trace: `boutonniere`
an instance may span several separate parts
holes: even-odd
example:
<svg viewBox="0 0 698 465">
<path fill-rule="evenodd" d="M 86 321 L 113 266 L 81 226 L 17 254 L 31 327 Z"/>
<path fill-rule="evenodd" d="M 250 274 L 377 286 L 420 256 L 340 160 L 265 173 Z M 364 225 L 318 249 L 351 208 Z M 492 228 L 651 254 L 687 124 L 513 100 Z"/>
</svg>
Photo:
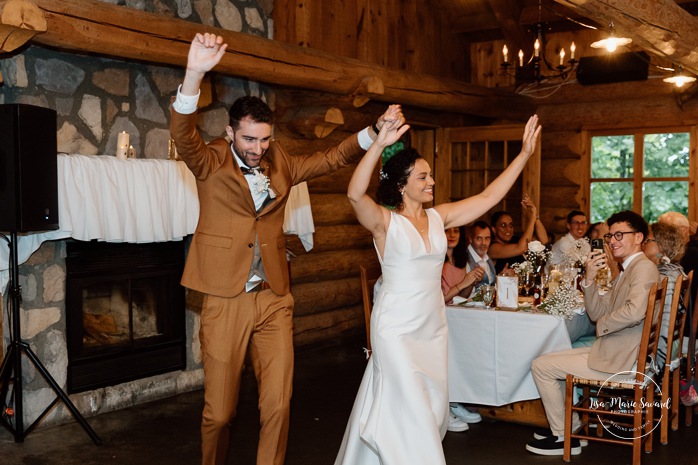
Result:
<svg viewBox="0 0 698 465">
<path fill-rule="evenodd" d="M 264 174 L 259 170 L 255 170 L 254 179 L 253 183 L 257 192 L 261 194 L 269 193 L 270 198 L 275 199 L 276 195 L 273 190 L 270 186 L 270 181 L 269 177 Z"/>
</svg>

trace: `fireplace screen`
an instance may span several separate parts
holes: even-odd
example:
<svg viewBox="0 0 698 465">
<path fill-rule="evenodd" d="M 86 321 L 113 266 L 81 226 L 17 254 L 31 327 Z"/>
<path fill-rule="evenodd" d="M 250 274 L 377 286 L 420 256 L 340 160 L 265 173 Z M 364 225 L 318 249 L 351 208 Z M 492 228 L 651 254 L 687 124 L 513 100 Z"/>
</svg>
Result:
<svg viewBox="0 0 698 465">
<path fill-rule="evenodd" d="M 116 384 L 156 374 L 183 369 L 185 364 L 184 289 L 178 284 L 183 265 L 184 251 L 182 241 L 152 244 L 115 244 L 99 242 L 69 241 L 67 251 L 67 306 L 69 363 L 68 372 L 68 392 L 78 392 Z"/>
</svg>

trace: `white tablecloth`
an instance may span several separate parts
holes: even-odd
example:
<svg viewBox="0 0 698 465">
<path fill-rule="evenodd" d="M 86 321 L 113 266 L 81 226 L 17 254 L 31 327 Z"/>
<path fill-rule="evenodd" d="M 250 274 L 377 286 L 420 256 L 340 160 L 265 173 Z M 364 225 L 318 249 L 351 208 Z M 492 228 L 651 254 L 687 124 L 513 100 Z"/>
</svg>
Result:
<svg viewBox="0 0 698 465">
<path fill-rule="evenodd" d="M 449 401 L 496 406 L 524 400 L 540 398 L 530 372 L 531 361 L 541 354 L 572 348 L 563 318 L 546 314 L 490 310 L 449 306 L 446 311 L 449 331 L 448 363 Z"/>
<path fill-rule="evenodd" d="M 18 234 L 18 264 L 24 263 L 44 241 L 71 238 L 87 241 L 96 239 L 111 242 L 146 243 L 179 240 L 195 232 L 199 215 L 199 204 L 195 177 L 183 162 L 157 159 L 134 159 L 120 160 L 112 156 L 97 156 L 58 154 L 57 159 L 59 230 Z M 304 183 L 293 187 L 286 207 L 284 229 L 287 234 L 299 234 L 306 250 L 312 249 L 314 227 L 307 187 Z M 0 294 L 4 293 L 9 279 L 8 264 L 9 249 L 4 241 L 0 241 Z"/>
<path fill-rule="evenodd" d="M 86 241 L 95 239 L 113 242 L 128 242 L 139 243 L 178 240 L 194 232 L 198 221 L 199 207 L 195 178 L 183 162 L 153 159 L 136 159 L 120 160 L 115 157 L 58 154 L 58 190 L 59 230 L 18 235 L 18 263 L 23 263 L 44 241 L 62 239 L 70 237 Z M 8 268 L 8 248 L 4 241 L 0 243 L 0 293 L 4 292 L 9 277 Z"/>
</svg>

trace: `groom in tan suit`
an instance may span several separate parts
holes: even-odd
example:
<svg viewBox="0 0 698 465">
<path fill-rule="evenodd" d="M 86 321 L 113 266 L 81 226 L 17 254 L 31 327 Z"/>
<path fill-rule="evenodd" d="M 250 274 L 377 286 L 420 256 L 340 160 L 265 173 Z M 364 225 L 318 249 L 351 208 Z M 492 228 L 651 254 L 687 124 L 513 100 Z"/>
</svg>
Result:
<svg viewBox="0 0 698 465">
<path fill-rule="evenodd" d="M 528 451 L 541 455 L 563 455 L 565 377 L 568 373 L 585 378 L 605 380 L 615 373 L 632 370 L 637 359 L 650 288 L 661 279 L 657 267 L 642 253 L 642 245 L 648 234 L 648 225 L 640 215 L 631 211 L 623 211 L 613 215 L 608 219 L 609 231 L 604 237 L 611 250 L 612 259 L 621 265 L 621 273 L 612 284 L 612 291 L 601 295 L 594 281 L 597 271 L 606 265 L 606 255 L 592 251 L 586 264 L 586 272 L 583 289 L 585 308 L 590 317 L 596 324 L 596 339 L 593 346 L 562 351 L 543 355 L 532 362 L 532 374 L 540 395 L 551 430 L 534 433 L 534 440 L 525 447 Z M 582 453 L 579 439 L 572 439 L 572 455 Z M 573 429 L 579 428 L 579 419 L 575 416 L 573 420 Z"/>
<path fill-rule="evenodd" d="M 345 140 L 337 147 L 307 156 L 289 156 L 282 147 L 271 139 L 272 111 L 260 98 L 243 96 L 233 104 L 229 112 L 230 125 L 225 129 L 232 143 L 220 137 L 206 145 L 198 133 L 196 112 L 200 85 L 205 74 L 221 60 L 227 46 L 220 36 L 208 34 L 196 34 L 191 44 L 185 77 L 173 104 L 171 131 L 178 153 L 196 177 L 200 208 L 200 217 L 188 254 L 182 281 L 184 286 L 204 293 L 200 335 L 204 369 L 205 403 L 202 418 L 202 464 L 207 465 L 225 464 L 229 438 L 229 423 L 235 415 L 244 359 L 248 350 L 258 384 L 261 431 L 257 455 L 257 465 L 282 465 L 286 450 L 293 371 L 292 317 L 293 301 L 290 290 L 283 225 L 285 206 L 291 186 L 333 171 L 356 161 L 376 138 L 375 132 L 388 120 L 404 120 L 399 106 L 392 106 L 371 129 L 367 128 Z"/>
</svg>

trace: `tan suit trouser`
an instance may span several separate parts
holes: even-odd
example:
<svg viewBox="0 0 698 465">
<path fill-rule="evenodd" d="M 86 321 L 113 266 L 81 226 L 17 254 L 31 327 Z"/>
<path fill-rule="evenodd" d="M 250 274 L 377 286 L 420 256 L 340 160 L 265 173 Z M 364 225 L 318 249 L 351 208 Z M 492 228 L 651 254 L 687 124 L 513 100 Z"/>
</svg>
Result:
<svg viewBox="0 0 698 465">
<path fill-rule="evenodd" d="M 582 378 L 605 380 L 614 374 L 598 371 L 588 367 L 588 358 L 591 347 L 581 347 L 542 355 L 533 361 L 531 371 L 542 401 L 548 422 L 554 435 L 560 436 L 564 435 L 564 426 L 565 380 L 568 373 Z M 577 429 L 581 423 L 575 412 L 573 416 L 573 430 Z"/>
<path fill-rule="evenodd" d="M 261 430 L 257 454 L 257 465 L 282 465 L 285 457 L 288 433 L 294 358 L 292 336 L 293 299 L 291 295 L 278 296 L 269 289 L 258 292 L 244 293 L 232 298 L 205 295 L 202 309 L 200 334 L 204 371 L 205 403 L 202 418 L 202 465 L 221 465 L 225 463 L 228 450 L 230 421 L 236 416 L 242 370 L 248 348 L 258 385 Z"/>
</svg>

